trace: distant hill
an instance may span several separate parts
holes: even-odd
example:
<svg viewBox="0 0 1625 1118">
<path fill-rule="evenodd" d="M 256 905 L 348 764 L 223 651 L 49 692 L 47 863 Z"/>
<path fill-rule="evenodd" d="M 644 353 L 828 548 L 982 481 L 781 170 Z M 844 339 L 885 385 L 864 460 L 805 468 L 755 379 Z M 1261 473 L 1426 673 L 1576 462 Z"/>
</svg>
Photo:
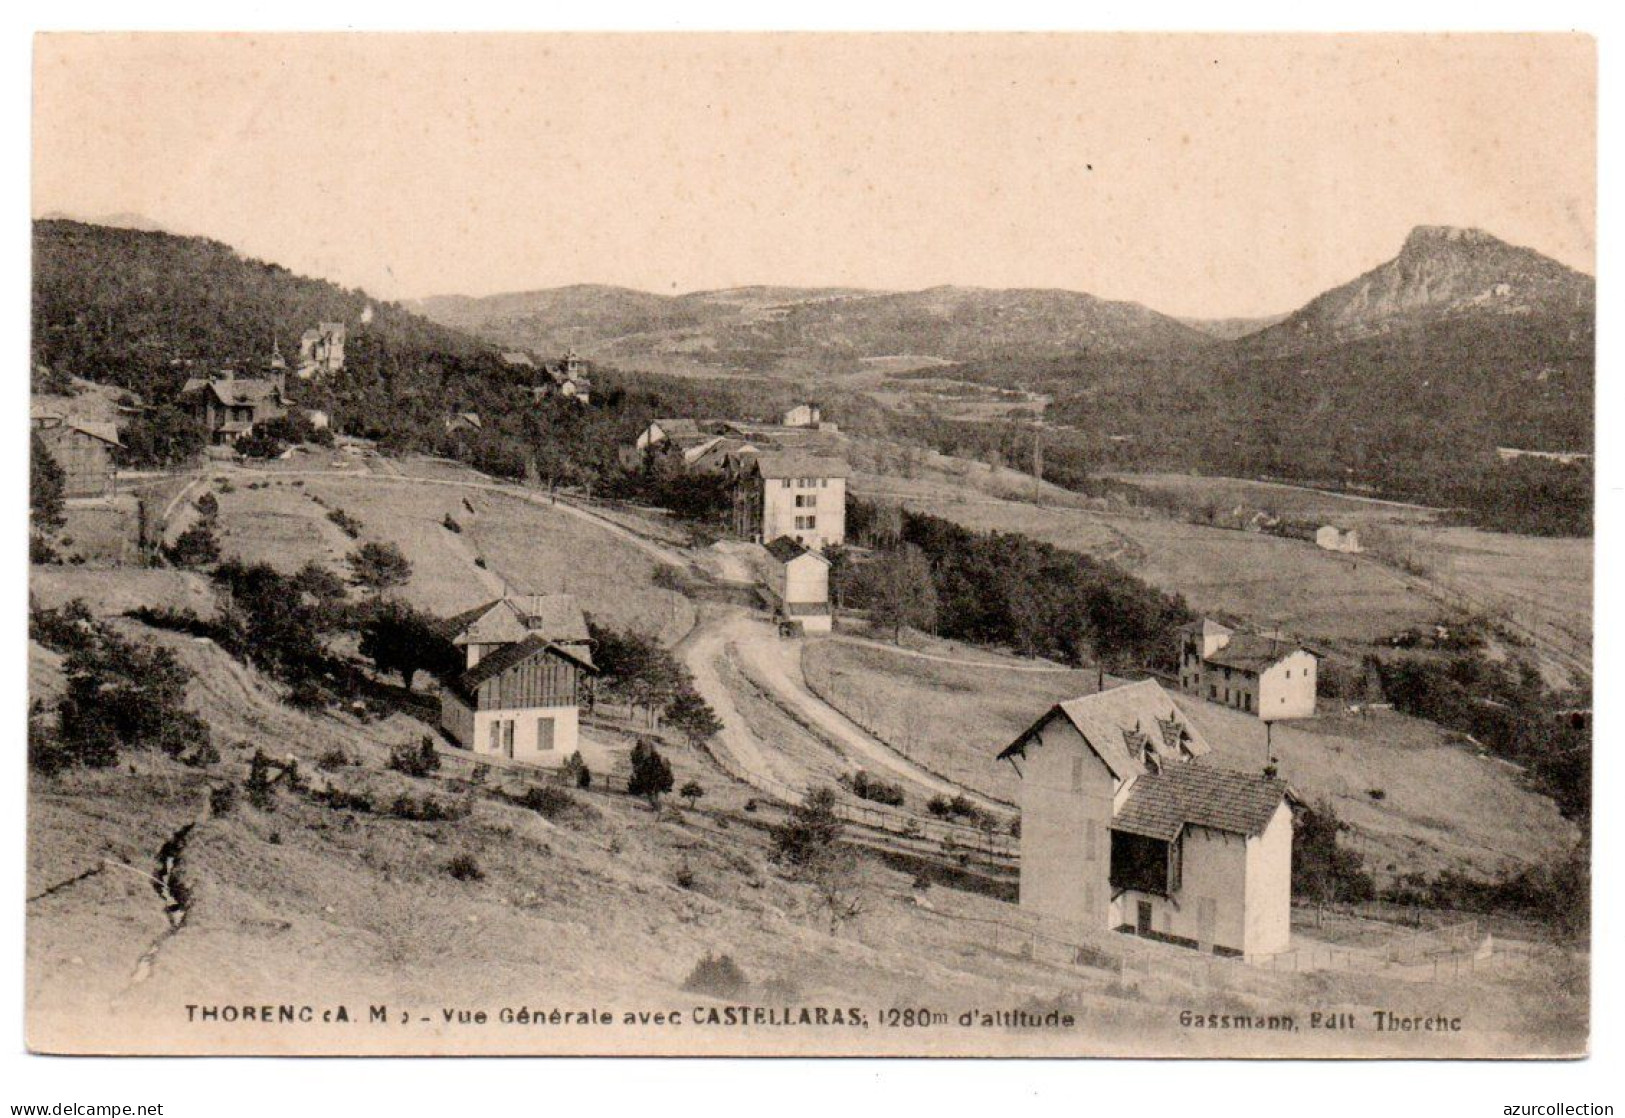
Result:
<svg viewBox="0 0 1625 1118">
<path fill-rule="evenodd" d="M 472 358 L 489 349 L 487 344 L 354 290 L 294 274 L 282 267 L 242 257 L 227 245 L 203 238 L 61 220 L 40 220 L 33 223 L 33 359 L 58 373 L 126 387 L 161 398 L 175 391 L 186 374 L 179 362 L 248 366 L 263 365 L 276 344 L 287 357 L 296 358 L 300 334 L 320 321 L 339 321 L 351 327 L 353 359 L 364 366 L 384 360 L 424 360 L 432 356 Z M 368 306 L 374 311 L 367 326 L 360 322 Z"/>
<path fill-rule="evenodd" d="M 1172 359 L 1082 353 L 1045 361 L 991 358 L 929 373 L 1047 393 L 1054 399 L 1045 417 L 1097 467 L 1189 470 L 1361 486 L 1390 495 L 1482 510 L 1488 523 L 1538 532 L 1583 532 L 1589 524 L 1590 471 L 1578 468 L 1508 467 L 1496 460 L 1496 446 L 1588 452 L 1594 441 L 1595 326 L 1593 278 L 1478 231 L 1423 228 L 1410 235 L 1397 258 L 1314 299 L 1273 326 Z"/>
<path fill-rule="evenodd" d="M 1054 356 L 1083 351 L 1101 353 L 1192 353 L 1211 343 L 1210 336 L 1134 303 L 1114 302 L 1075 292 L 941 287 L 915 292 L 878 292 L 839 288 L 750 287 L 668 296 L 597 286 L 578 286 L 474 299 L 453 296 L 422 300 L 412 306 L 435 320 L 501 343 L 549 352 L 572 345 L 588 356 L 609 359 L 655 354 L 674 354 L 729 370 L 768 371 L 787 361 L 820 363 L 909 354 L 959 361 L 1001 355 Z"/>
<path fill-rule="evenodd" d="M 1595 280 L 1530 249 L 1511 245 L 1479 229 L 1426 226 L 1413 230 L 1395 258 L 1345 284 L 1321 294 L 1276 325 L 1251 336 L 1250 343 L 1259 348 L 1317 348 L 1370 335 L 1426 325 L 1450 318 L 1489 319 L 1521 318 L 1530 320 L 1591 314 L 1595 298 Z"/>
</svg>

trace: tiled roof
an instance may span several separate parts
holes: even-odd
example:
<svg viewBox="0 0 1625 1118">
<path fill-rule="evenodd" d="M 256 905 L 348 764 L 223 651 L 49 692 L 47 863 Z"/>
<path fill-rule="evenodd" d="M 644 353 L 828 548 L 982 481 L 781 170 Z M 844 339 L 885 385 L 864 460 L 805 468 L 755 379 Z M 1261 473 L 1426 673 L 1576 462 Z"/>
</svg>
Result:
<svg viewBox="0 0 1625 1118">
<path fill-rule="evenodd" d="M 1232 636 L 1226 644 L 1205 658 L 1209 663 L 1255 673 L 1259 673 L 1288 656 L 1299 650 L 1299 646 L 1292 642 L 1250 633 L 1237 633 Z"/>
<path fill-rule="evenodd" d="M 583 611 L 573 595 L 561 593 L 544 595 L 517 595 L 490 601 L 437 622 L 434 629 L 445 639 L 454 641 L 493 609 L 504 606 L 512 610 L 529 631 L 547 640 L 567 644 L 583 644 L 589 641 L 590 636 Z"/>
<path fill-rule="evenodd" d="M 696 436 L 700 434 L 696 421 L 690 418 L 670 417 L 666 418 L 657 418 L 652 421 L 652 425 L 658 426 L 668 437 L 675 437 L 679 435 Z"/>
<path fill-rule="evenodd" d="M 846 462 L 836 457 L 802 453 L 786 452 L 761 454 L 756 457 L 755 468 L 763 478 L 818 477 L 846 477 L 850 474 Z"/>
<path fill-rule="evenodd" d="M 229 379 L 190 378 L 182 389 L 183 396 L 202 389 L 211 391 L 223 405 L 240 405 L 259 404 L 273 399 L 280 401 L 282 394 L 281 388 L 275 381 L 259 378 L 234 377 Z"/>
<path fill-rule="evenodd" d="M 999 759 L 1025 754 L 1026 745 L 1043 725 L 1058 715 L 1068 719 L 1117 778 L 1122 779 L 1144 771 L 1143 753 L 1146 743 L 1162 742 L 1164 752 L 1175 756 L 1201 757 L 1212 751 L 1198 729 L 1183 718 L 1168 693 L 1153 680 L 1144 680 L 1057 704 L 1041 720 L 998 755 Z M 1179 753 L 1167 747 L 1170 738 L 1178 742 Z"/>
<path fill-rule="evenodd" d="M 1171 842 L 1186 825 L 1195 825 L 1247 836 L 1261 834 L 1289 793 L 1286 784 L 1278 779 L 1195 763 L 1166 765 L 1160 772 L 1145 773 L 1135 781 L 1122 808 L 1112 821 L 1111 829 Z"/>
</svg>

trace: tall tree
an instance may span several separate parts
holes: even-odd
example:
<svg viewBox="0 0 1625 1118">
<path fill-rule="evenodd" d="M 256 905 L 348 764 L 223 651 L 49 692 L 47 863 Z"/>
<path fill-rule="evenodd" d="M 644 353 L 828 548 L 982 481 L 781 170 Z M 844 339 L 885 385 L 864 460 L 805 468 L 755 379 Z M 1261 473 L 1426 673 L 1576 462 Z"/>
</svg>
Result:
<svg viewBox="0 0 1625 1118">
<path fill-rule="evenodd" d="M 927 632 L 935 628 L 937 613 L 937 597 L 930 564 L 921 550 L 910 543 L 889 552 L 865 567 L 866 592 L 872 623 L 893 630 L 894 642 L 900 643 L 902 631 L 906 626 Z"/>
<path fill-rule="evenodd" d="M 60 527 L 63 523 L 65 477 L 64 472 L 38 433 L 32 433 L 31 440 L 30 506 L 34 530 L 44 532 Z"/>
<path fill-rule="evenodd" d="M 412 565 L 396 545 L 386 542 L 368 541 L 353 551 L 348 558 L 353 583 L 378 595 L 406 583 L 412 575 Z"/>
</svg>

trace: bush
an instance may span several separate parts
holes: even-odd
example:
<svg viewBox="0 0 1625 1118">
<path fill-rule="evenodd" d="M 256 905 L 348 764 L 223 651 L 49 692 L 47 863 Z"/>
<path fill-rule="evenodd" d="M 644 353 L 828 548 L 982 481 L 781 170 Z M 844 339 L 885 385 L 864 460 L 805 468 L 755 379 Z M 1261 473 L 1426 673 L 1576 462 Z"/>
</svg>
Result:
<svg viewBox="0 0 1625 1118">
<path fill-rule="evenodd" d="M 411 578 L 412 565 L 395 544 L 370 541 L 363 544 L 347 557 L 352 583 L 378 594 L 404 584 Z"/>
<path fill-rule="evenodd" d="M 683 785 L 678 794 L 689 802 L 690 810 L 696 805 L 699 799 L 703 797 L 705 793 L 703 788 L 697 781 L 689 780 Z"/>
<path fill-rule="evenodd" d="M 217 497 L 212 493 L 206 491 L 194 502 L 194 506 L 202 517 L 208 520 L 213 520 L 218 516 L 219 504 Z"/>
<path fill-rule="evenodd" d="M 678 886 L 686 890 L 694 889 L 696 878 L 693 870 L 685 857 L 675 873 L 675 881 Z"/>
<path fill-rule="evenodd" d="M 58 609 L 31 608 L 29 619 L 29 638 L 54 651 L 65 653 L 92 647 L 100 630 L 100 626 L 83 600 L 75 597 Z"/>
<path fill-rule="evenodd" d="M 173 544 L 163 548 L 163 554 L 167 561 L 175 566 L 186 569 L 194 569 L 217 563 L 220 558 L 220 545 L 211 523 L 205 519 L 193 525 L 180 534 Z"/>
<path fill-rule="evenodd" d="M 887 782 L 871 776 L 864 770 L 860 769 L 849 777 L 843 776 L 842 783 L 850 789 L 859 798 L 891 806 L 901 806 L 906 802 L 901 784 Z"/>
<path fill-rule="evenodd" d="M 697 963 L 683 984 L 684 991 L 709 995 L 721 998 L 735 998 L 745 993 L 749 985 L 748 980 L 740 967 L 726 954 L 714 956 L 708 952 L 704 958 Z"/>
<path fill-rule="evenodd" d="M 478 881 L 483 879 L 485 875 L 476 858 L 468 854 L 460 854 L 449 860 L 446 866 L 446 871 L 450 876 L 459 881 Z"/>
<path fill-rule="evenodd" d="M 587 790 L 591 785 L 592 778 L 591 773 L 578 749 L 566 760 L 560 771 L 561 779 L 567 784 L 581 790 Z"/>
<path fill-rule="evenodd" d="M 441 759 L 430 736 L 424 735 L 417 746 L 399 745 L 392 747 L 388 763 L 390 769 L 412 777 L 426 777 L 440 770 Z"/>
<path fill-rule="evenodd" d="M 546 785 L 536 785 L 528 788 L 517 801 L 519 805 L 550 819 L 556 819 L 579 808 L 580 804 L 570 793 L 556 786 Z"/>
<path fill-rule="evenodd" d="M 210 789 L 209 808 L 211 816 L 218 817 L 229 816 L 235 812 L 238 800 L 238 787 L 234 784 L 224 784 L 215 786 Z"/>
<path fill-rule="evenodd" d="M 792 808 L 787 819 L 772 829 L 773 859 L 798 867 L 809 866 L 824 858 L 833 848 L 841 833 L 841 823 L 834 810 L 836 799 L 835 790 L 826 787 L 811 790 L 801 803 Z"/>
<path fill-rule="evenodd" d="M 357 763 L 348 752 L 341 748 L 336 747 L 326 751 L 318 758 L 317 767 L 323 771 L 335 771 Z"/>
<path fill-rule="evenodd" d="M 335 507 L 327 513 L 327 519 L 338 527 L 351 539 L 359 539 L 362 529 L 362 524 L 343 510 Z"/>
<path fill-rule="evenodd" d="M 466 807 L 453 801 L 444 801 L 431 795 L 419 799 L 404 793 L 399 795 L 392 801 L 387 814 L 399 819 L 422 822 L 437 822 L 461 819 L 468 814 Z"/>
<path fill-rule="evenodd" d="M 463 531 L 460 525 L 449 512 L 443 517 L 442 526 L 451 532 L 460 534 Z"/>
</svg>

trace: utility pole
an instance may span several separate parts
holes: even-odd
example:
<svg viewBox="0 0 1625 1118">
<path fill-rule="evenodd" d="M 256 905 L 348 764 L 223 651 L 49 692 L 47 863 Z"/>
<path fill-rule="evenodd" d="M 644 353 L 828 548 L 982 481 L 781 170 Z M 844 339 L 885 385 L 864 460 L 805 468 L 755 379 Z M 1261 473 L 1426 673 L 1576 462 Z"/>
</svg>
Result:
<svg viewBox="0 0 1625 1118">
<path fill-rule="evenodd" d="M 1034 427 L 1032 462 L 1033 484 L 1033 503 L 1037 505 L 1041 504 L 1041 488 L 1043 469 L 1042 424 L 1035 422 Z"/>
</svg>

